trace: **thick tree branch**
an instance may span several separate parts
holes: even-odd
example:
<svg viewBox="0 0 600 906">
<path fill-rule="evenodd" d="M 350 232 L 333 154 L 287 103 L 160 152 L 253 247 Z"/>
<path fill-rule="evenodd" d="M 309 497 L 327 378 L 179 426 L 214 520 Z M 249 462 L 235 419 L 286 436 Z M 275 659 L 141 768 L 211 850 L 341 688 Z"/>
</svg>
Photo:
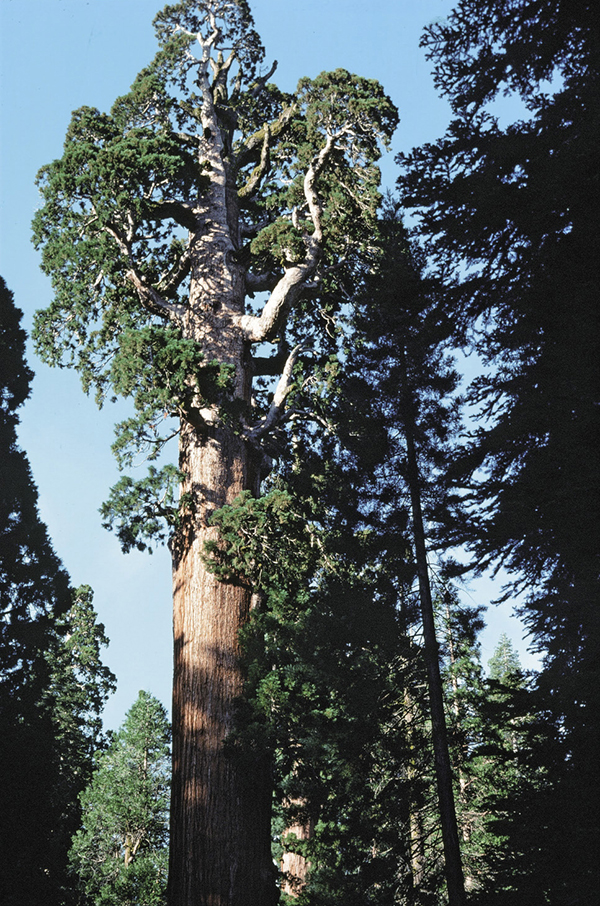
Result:
<svg viewBox="0 0 600 906">
<path fill-rule="evenodd" d="M 322 171 L 335 146 L 335 136 L 328 134 L 325 145 L 311 163 L 304 180 L 304 193 L 309 209 L 309 213 L 313 223 L 314 229 L 312 236 L 312 241 L 320 244 L 323 238 L 322 221 L 322 206 L 315 187 L 316 180 Z"/>
<path fill-rule="evenodd" d="M 163 317 L 182 318 L 186 312 L 184 306 L 169 302 L 153 287 L 147 284 L 143 279 L 135 263 L 129 242 L 125 240 L 115 228 L 107 225 L 102 228 L 114 238 L 123 254 L 128 260 L 130 266 L 125 275 L 135 287 L 142 305 L 153 314 Z"/>
<path fill-rule="evenodd" d="M 279 275 L 271 271 L 260 274 L 255 274 L 249 271 L 245 274 L 246 290 L 251 294 L 258 292 L 272 291 L 279 277 Z"/>
<path fill-rule="evenodd" d="M 255 427 L 248 431 L 246 436 L 250 441 L 255 441 L 263 437 L 282 421 L 284 414 L 286 400 L 293 387 L 293 369 L 303 348 L 301 344 L 293 349 L 288 357 L 274 394 L 273 400 L 268 412 Z"/>
<path fill-rule="evenodd" d="M 252 97 L 257 97 L 264 88 L 269 79 L 272 77 L 276 70 L 278 65 L 278 61 L 274 60 L 272 65 L 269 71 L 263 76 L 259 77 L 253 85 L 251 93 Z"/>
<path fill-rule="evenodd" d="M 270 154 L 269 156 L 271 138 L 271 134 L 269 125 L 265 123 L 264 130 L 264 137 L 259 164 L 253 171 L 245 185 L 238 190 L 238 197 L 243 198 L 251 196 L 258 187 L 263 177 L 268 170 L 270 162 Z"/>
<path fill-rule="evenodd" d="M 287 268 L 272 292 L 260 316 L 246 315 L 234 316 L 234 321 L 242 330 L 247 341 L 256 343 L 271 339 L 278 334 L 281 326 L 284 322 L 290 309 L 297 301 L 304 287 L 304 283 L 311 275 L 312 262 Z"/>
<path fill-rule="evenodd" d="M 304 193 L 313 227 L 313 233 L 305 232 L 306 255 L 303 263 L 287 268 L 273 290 L 260 316 L 244 315 L 235 317 L 235 321 L 241 328 L 247 340 L 255 343 L 270 339 L 277 334 L 289 311 L 298 300 L 303 290 L 315 273 L 320 256 L 323 236 L 322 219 L 322 208 L 315 184 L 335 146 L 335 136 L 328 135 L 324 146 L 311 162 L 304 179 Z"/>
<path fill-rule="evenodd" d="M 190 231 L 194 231 L 197 227 L 197 222 L 193 207 L 191 205 L 173 200 L 165 200 L 158 202 L 150 202 L 148 205 L 148 218 L 158 220 L 171 219 L 181 226 Z"/>
<path fill-rule="evenodd" d="M 270 123 L 266 124 L 246 139 L 237 150 L 236 160 L 236 164 L 239 170 L 254 160 L 258 160 L 258 154 L 262 154 L 267 130 L 269 133 L 269 141 L 279 137 L 297 111 L 297 106 L 292 104 L 281 112 L 278 118 Z"/>
<path fill-rule="evenodd" d="M 207 17 L 212 30 L 211 34 L 205 39 L 198 33 L 191 32 L 180 25 L 176 26 L 176 30 L 196 39 L 202 51 L 200 60 L 198 60 L 199 77 L 198 82 L 201 88 L 203 101 L 201 115 L 202 124 L 205 131 L 209 129 L 214 135 L 218 134 L 213 94 L 209 81 L 208 67 L 211 62 L 211 50 L 216 44 L 221 36 L 221 32 L 216 22 L 216 18 L 212 10 L 207 10 Z"/>
<path fill-rule="evenodd" d="M 158 288 L 161 293 L 168 293 L 177 289 L 190 273 L 191 269 L 191 254 L 188 246 L 169 271 L 162 275 L 158 283 Z"/>
<path fill-rule="evenodd" d="M 215 103 L 220 103 L 227 100 L 227 80 L 230 69 L 235 59 L 235 50 L 232 50 L 229 55 L 226 61 L 224 61 L 222 52 L 219 52 L 216 61 L 211 58 L 209 60 L 213 73 L 212 95 Z"/>
<path fill-rule="evenodd" d="M 185 306 L 167 302 L 160 293 L 144 281 L 135 267 L 131 267 L 126 273 L 126 275 L 136 288 L 141 304 L 149 311 L 153 314 L 179 319 L 183 318 L 185 311 Z"/>
<path fill-rule="evenodd" d="M 242 236 L 256 236 L 260 231 L 273 222 L 273 217 L 263 217 L 261 220 L 253 223 L 242 223 L 240 226 L 240 232 Z"/>
<path fill-rule="evenodd" d="M 174 134 L 181 143 L 186 145 L 195 151 L 198 151 L 199 140 L 198 136 L 182 132 L 175 132 Z M 184 101 L 180 101 L 179 103 L 181 107 L 192 119 L 199 120 L 198 112 L 189 104 Z"/>
</svg>

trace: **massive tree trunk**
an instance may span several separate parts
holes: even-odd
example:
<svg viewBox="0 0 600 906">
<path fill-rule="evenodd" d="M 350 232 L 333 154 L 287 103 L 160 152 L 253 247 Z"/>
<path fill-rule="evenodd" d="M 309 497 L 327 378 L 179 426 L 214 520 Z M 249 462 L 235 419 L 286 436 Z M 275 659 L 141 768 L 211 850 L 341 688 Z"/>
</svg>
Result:
<svg viewBox="0 0 600 906">
<path fill-rule="evenodd" d="M 191 419 L 183 422 L 180 438 L 180 468 L 185 477 L 180 491 L 195 503 L 187 509 L 172 547 L 174 594 L 173 775 L 172 786 L 170 859 L 168 900 L 171 906 L 260 906 L 276 901 L 275 872 L 270 853 L 271 794 L 267 764 L 242 759 L 225 743 L 234 726 L 236 706 L 244 686 L 239 633 L 249 616 L 251 591 L 241 583 L 219 580 L 206 566 L 205 542 L 217 539 L 217 530 L 209 524 L 211 515 L 246 489 L 258 494 L 260 478 L 257 454 L 246 439 L 222 422 L 217 405 L 197 400 L 198 427 Z M 244 311 L 245 287 L 243 271 L 234 258 L 239 246 L 239 215 L 234 178 L 223 158 L 219 127 L 209 116 L 205 125 L 206 139 L 200 147 L 200 159 L 211 162 L 211 189 L 200 201 L 196 212 L 198 227 L 191 243 L 192 259 L 190 301 L 183 334 L 200 344 L 207 362 L 217 361 L 235 368 L 228 397 L 239 405 L 250 403 L 252 373 L 248 345 L 238 321 Z M 212 104 L 205 107 L 214 120 Z"/>
<path fill-rule="evenodd" d="M 253 488 L 256 478 L 244 441 L 225 429 L 215 429 L 206 439 L 189 430 L 182 440 L 182 463 L 201 503 L 174 550 L 174 618 L 173 769 L 171 857 L 169 879 L 169 902 L 175 906 L 254 906 L 275 901 L 274 871 L 269 849 L 271 792 L 269 787 L 267 765 L 242 761 L 223 744 L 233 727 L 236 701 L 244 690 L 238 633 L 250 613 L 250 592 L 246 587 L 220 581 L 206 569 L 203 558 L 203 542 L 214 537 L 216 530 L 206 525 L 211 512 L 233 499 L 242 489 Z"/>
</svg>

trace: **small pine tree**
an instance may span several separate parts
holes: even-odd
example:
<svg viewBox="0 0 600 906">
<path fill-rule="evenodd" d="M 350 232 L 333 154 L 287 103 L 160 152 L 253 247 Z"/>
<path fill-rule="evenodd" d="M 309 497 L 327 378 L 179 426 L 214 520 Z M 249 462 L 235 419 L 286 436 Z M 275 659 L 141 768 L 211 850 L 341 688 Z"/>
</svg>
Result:
<svg viewBox="0 0 600 906">
<path fill-rule="evenodd" d="M 165 900 L 168 851 L 168 809 L 170 758 L 170 729 L 165 709 L 159 701 L 147 692 L 141 691 L 107 750 L 100 755 L 92 780 L 81 796 L 82 827 L 74 836 L 71 857 L 73 868 L 79 879 L 81 889 L 93 906 L 123 906 L 133 904 L 160 906 Z"/>
<path fill-rule="evenodd" d="M 475 817 L 471 845 L 476 876 L 478 901 L 487 906 L 546 902 L 540 875 L 540 841 L 545 834 L 533 815 L 546 798 L 544 790 L 547 785 L 539 755 L 551 744 L 552 728 L 545 725 L 544 716 L 539 709 L 540 705 L 521 666 L 518 654 L 508 637 L 504 633 L 488 663 L 489 673 L 480 690 L 479 707 L 474 722 L 473 745 L 469 760 L 471 807 Z"/>
<path fill-rule="evenodd" d="M 67 899 L 73 892 L 68 880 L 68 855 L 72 836 L 80 825 L 81 811 L 79 796 L 91 778 L 95 755 L 106 746 L 106 737 L 103 730 L 101 714 L 108 697 L 115 689 L 116 677 L 102 662 L 100 649 L 108 644 L 103 624 L 97 622 L 97 615 L 93 606 L 93 590 L 88 586 L 82 586 L 72 591 L 72 606 L 66 614 L 56 620 L 57 643 L 52 646 L 46 657 L 49 668 L 48 685 L 42 696 L 42 704 L 51 716 L 54 756 L 55 785 L 53 799 L 55 806 L 52 830 L 56 859 L 63 866 L 66 888 L 61 896 L 60 906 L 66 906 Z"/>
</svg>

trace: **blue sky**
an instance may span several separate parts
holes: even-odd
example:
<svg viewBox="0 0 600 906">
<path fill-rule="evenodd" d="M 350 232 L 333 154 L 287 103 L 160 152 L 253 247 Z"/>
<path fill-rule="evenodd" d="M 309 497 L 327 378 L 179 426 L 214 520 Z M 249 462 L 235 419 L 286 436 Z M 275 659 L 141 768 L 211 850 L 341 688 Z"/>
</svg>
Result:
<svg viewBox="0 0 600 906">
<path fill-rule="evenodd" d="M 161 7 L 159 0 L 0 0 L 0 271 L 25 316 L 25 326 L 29 332 L 34 311 L 50 303 L 51 286 L 39 269 L 39 258 L 30 241 L 30 222 L 40 199 L 33 180 L 39 168 L 60 155 L 71 112 L 84 104 L 108 110 L 116 97 L 126 92 L 136 74 L 155 54 L 152 18 Z M 22 411 L 20 440 L 29 458 L 40 495 L 40 509 L 56 548 L 75 583 L 94 587 L 96 607 L 112 642 L 104 657 L 118 677 L 118 690 L 105 711 L 107 726 L 117 727 L 141 688 L 150 691 L 169 706 L 171 678 L 171 576 L 168 552 L 122 555 L 116 539 L 101 527 L 98 509 L 118 475 L 110 450 L 114 424 L 121 416 L 110 406 L 99 412 L 93 400 L 83 396 L 75 373 L 49 369 L 37 360 L 30 347 L 29 363 L 36 373 L 31 398 Z M 423 52 L 418 47 L 420 33 L 427 23 L 447 15 L 453 4 L 447 0 L 287 0 L 251 0 L 256 26 L 265 44 L 268 60 L 280 61 L 274 80 L 284 89 L 292 90 L 300 77 L 340 67 L 380 81 L 399 109 L 401 120 L 392 149 L 382 164 L 384 185 L 392 188 L 395 177 L 394 153 L 436 138 L 443 132 L 449 116 L 448 105 L 437 97 Z M 519 645 L 525 666 L 533 663 L 520 642 L 521 630 L 507 607 L 491 610 L 482 642 L 484 662 L 490 657 L 501 633 L 506 631 Z M 465 594 L 465 600 L 484 605 L 494 593 L 487 582 L 477 582 Z"/>
</svg>

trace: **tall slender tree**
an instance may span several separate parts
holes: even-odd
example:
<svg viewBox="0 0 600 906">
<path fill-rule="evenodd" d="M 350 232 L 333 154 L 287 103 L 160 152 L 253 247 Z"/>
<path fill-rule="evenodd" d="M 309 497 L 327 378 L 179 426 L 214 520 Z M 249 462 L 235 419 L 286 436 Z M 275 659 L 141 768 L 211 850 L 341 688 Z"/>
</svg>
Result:
<svg viewBox="0 0 600 906">
<path fill-rule="evenodd" d="M 596 451 L 600 407 L 600 326 L 598 318 L 598 167 L 600 39 L 593 3 L 463 0 L 445 22 L 428 27 L 423 39 L 438 87 L 452 105 L 453 120 L 443 138 L 402 157 L 404 203 L 419 210 L 419 228 L 446 313 L 455 319 L 457 340 L 477 350 L 486 366 L 469 392 L 479 423 L 452 467 L 464 511 L 450 526 L 447 541 L 469 546 L 477 569 L 502 566 L 511 573 L 505 596 L 523 593 L 522 615 L 545 661 L 538 681 L 572 750 L 564 766 L 564 789 L 571 788 L 573 827 L 568 839 L 579 839 L 569 870 L 553 871 L 555 902 L 588 900 L 598 885 L 594 848 L 598 847 L 597 813 L 586 792 L 598 783 L 593 752 L 597 751 L 598 675 L 600 630 L 598 609 L 600 476 Z M 502 126 L 497 101 L 504 93 L 516 104 L 521 120 Z"/>
<path fill-rule="evenodd" d="M 222 746 L 234 722 L 234 704 L 244 688 L 238 634 L 251 609 L 251 590 L 235 582 L 220 581 L 206 568 L 204 544 L 218 536 L 210 515 L 246 489 L 257 495 L 270 456 L 284 452 L 283 427 L 319 413 L 316 389 L 329 355 L 336 347 L 335 316 L 368 247 L 377 206 L 379 142 L 390 138 L 398 115 L 379 84 L 341 70 L 300 81 L 295 95 L 285 95 L 268 82 L 277 66 L 263 67 L 264 52 L 245 0 L 186 0 L 167 6 L 154 20 L 161 49 L 108 115 L 86 107 L 74 113 L 62 158 L 40 171 L 40 185 L 45 201 L 33 227 L 45 270 L 53 276 L 55 299 L 37 321 L 38 348 L 48 362 L 72 364 L 80 371 L 85 389 L 95 387 L 101 400 L 113 393 L 133 397 L 137 413 L 121 426 L 115 448 L 122 464 L 130 464 L 139 448 L 156 457 L 165 439 L 160 426 L 179 436 L 179 467 L 152 468 L 145 480 L 123 479 L 114 491 L 105 517 L 115 525 L 125 547 L 146 545 L 150 537 L 169 537 L 173 556 L 175 661 L 174 668 L 170 904 L 267 904 L 276 897 L 270 853 L 270 788 L 265 764 L 241 771 Z M 175 502 L 176 484 L 181 481 L 180 503 Z M 273 356 L 259 354 L 270 343 Z"/>
<path fill-rule="evenodd" d="M 380 223 L 380 238 L 383 258 L 366 284 L 365 298 L 359 318 L 365 340 L 364 347 L 360 347 L 356 363 L 369 387 L 373 416 L 382 421 L 388 436 L 386 468 L 395 470 L 402 491 L 395 496 L 398 503 L 403 492 L 410 501 L 411 548 L 418 583 L 424 656 L 427 672 L 439 809 L 444 846 L 449 903 L 464 904 L 465 897 L 441 677 L 440 657 L 435 625 L 428 550 L 432 545 L 430 525 L 435 524 L 444 498 L 443 473 L 448 453 L 448 444 L 457 416 L 455 395 L 457 375 L 445 359 L 442 345 L 448 334 L 447 321 L 436 316 L 434 301 L 428 294 L 421 276 L 421 265 L 418 254 L 411 249 L 394 203 L 390 200 Z"/>
<path fill-rule="evenodd" d="M 421 477 L 415 435 L 417 427 L 413 389 L 407 382 L 407 372 L 402 375 L 403 380 L 401 410 L 407 462 L 407 483 L 410 494 L 415 558 L 418 578 L 423 632 L 424 652 L 427 669 L 433 741 L 439 804 L 445 855 L 446 876 L 450 906 L 462 906 L 465 902 L 464 881 L 456 812 L 441 675 L 439 648 L 437 640 L 427 552 L 425 526 L 421 496 Z"/>
</svg>

